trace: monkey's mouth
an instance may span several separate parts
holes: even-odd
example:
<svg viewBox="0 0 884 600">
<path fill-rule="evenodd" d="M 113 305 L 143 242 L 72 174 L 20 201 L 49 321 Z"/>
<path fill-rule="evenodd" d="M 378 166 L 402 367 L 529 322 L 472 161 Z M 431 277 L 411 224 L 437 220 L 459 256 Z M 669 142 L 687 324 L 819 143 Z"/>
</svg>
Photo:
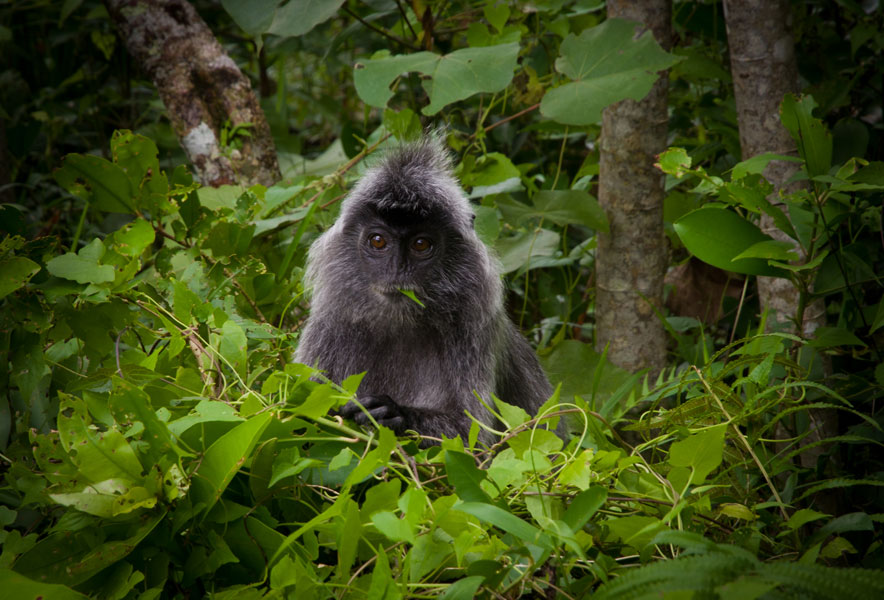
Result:
<svg viewBox="0 0 884 600">
<path fill-rule="evenodd" d="M 371 287 L 375 293 L 391 301 L 398 301 L 400 300 L 409 301 L 412 295 L 420 297 L 423 292 L 414 286 L 377 285 L 376 285 Z"/>
</svg>

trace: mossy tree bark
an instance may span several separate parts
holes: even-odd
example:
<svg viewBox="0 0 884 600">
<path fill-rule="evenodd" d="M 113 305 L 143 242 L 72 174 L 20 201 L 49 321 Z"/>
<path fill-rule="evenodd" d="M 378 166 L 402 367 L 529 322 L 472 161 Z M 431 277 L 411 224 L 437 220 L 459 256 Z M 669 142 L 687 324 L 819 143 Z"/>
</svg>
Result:
<svg viewBox="0 0 884 600">
<path fill-rule="evenodd" d="M 599 201 L 608 214 L 610 232 L 599 236 L 596 265 L 597 285 L 596 316 L 597 329 L 596 346 L 600 352 L 607 346 L 609 359 L 615 364 L 631 371 L 649 368 L 656 373 L 665 363 L 666 336 L 657 312 L 662 305 L 663 279 L 668 261 L 663 225 L 664 176 L 654 166 L 657 155 L 666 148 L 668 124 L 667 101 L 668 80 L 665 74 L 657 81 L 649 94 L 641 101 L 625 100 L 608 107 L 603 113 L 600 158 Z M 664 50 L 669 48 L 671 32 L 671 3 L 667 0 L 608 0 L 608 16 L 629 19 L 641 23 L 637 36 L 649 28 Z"/>
<path fill-rule="evenodd" d="M 223 49 L 203 20 L 186 0 L 105 0 L 105 5 L 127 49 L 155 85 L 182 146 L 202 183 L 209 186 L 237 183 L 247 186 L 255 184 L 271 185 L 281 179 L 276 152 L 267 122 L 247 78 Z M 237 136 L 237 144 L 221 145 L 221 131 L 244 125 L 247 135 Z"/>
</svg>

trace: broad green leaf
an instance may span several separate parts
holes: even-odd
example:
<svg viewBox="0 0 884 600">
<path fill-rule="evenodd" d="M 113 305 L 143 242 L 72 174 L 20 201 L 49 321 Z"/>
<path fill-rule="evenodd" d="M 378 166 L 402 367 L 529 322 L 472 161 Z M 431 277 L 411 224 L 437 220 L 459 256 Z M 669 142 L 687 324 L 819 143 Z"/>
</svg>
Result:
<svg viewBox="0 0 884 600">
<path fill-rule="evenodd" d="M 215 441 L 207 450 L 197 470 L 193 475 L 190 492 L 194 505 L 204 503 L 204 513 L 213 507 L 235 475 L 246 461 L 260 436 L 272 419 L 271 413 L 264 413 L 252 417 L 246 421 L 241 423 Z"/>
<path fill-rule="evenodd" d="M 189 414 L 168 424 L 169 430 L 175 435 L 180 436 L 193 426 L 201 423 L 224 422 L 239 422 L 243 420 L 230 405 L 224 402 L 204 399 L 203 398 Z"/>
<path fill-rule="evenodd" d="M 115 515 L 114 506 L 115 500 L 122 494 L 128 491 L 127 481 L 118 479 L 107 480 L 91 483 L 78 492 L 48 494 L 58 504 L 71 507 L 86 513 L 101 517 L 109 518 Z"/>
<path fill-rule="evenodd" d="M 447 450 L 445 454 L 445 464 L 449 483 L 454 486 L 455 491 L 460 498 L 468 502 L 481 502 L 490 503 L 491 499 L 479 484 L 487 477 L 487 473 L 476 466 L 474 457 L 466 453 Z"/>
<path fill-rule="evenodd" d="M 425 576 L 434 571 L 445 561 L 454 558 L 453 548 L 448 541 L 443 542 L 435 539 L 433 535 L 421 535 L 416 538 L 412 548 L 406 558 L 406 562 L 410 565 L 408 580 L 412 583 L 420 582 Z"/>
<path fill-rule="evenodd" d="M 389 429 L 383 426 L 378 432 L 378 445 L 361 459 L 347 477 L 345 481 L 345 487 L 357 484 L 373 473 L 376 469 L 386 466 L 390 458 L 390 454 L 394 451 L 397 441 L 395 434 Z"/>
<path fill-rule="evenodd" d="M 592 470 L 590 466 L 593 454 L 591 450 L 584 450 L 580 455 L 571 461 L 563 468 L 559 471 L 557 479 L 560 484 L 564 486 L 572 486 L 582 490 L 587 490 L 590 485 Z"/>
<path fill-rule="evenodd" d="M 247 365 L 247 347 L 248 341 L 244 332 L 241 326 L 231 319 L 227 319 L 222 326 L 218 348 L 220 354 L 241 376 L 245 376 Z"/>
<path fill-rule="evenodd" d="M 536 545 L 547 550 L 553 550 L 553 543 L 547 534 L 508 511 L 497 506 L 481 502 L 461 502 L 452 508 L 474 516 L 485 522 L 495 526 L 508 533 L 528 543 Z"/>
<path fill-rule="evenodd" d="M 794 156 L 790 156 L 771 153 L 761 153 L 738 163 L 731 169 L 731 177 L 732 181 L 739 180 L 750 174 L 761 174 L 770 162 L 775 160 L 793 162 L 801 162 L 801 159 Z"/>
<path fill-rule="evenodd" d="M 849 330 L 841 327 L 819 327 L 814 332 L 814 339 L 809 342 L 810 345 L 819 348 L 829 348 L 841 346 L 859 346 L 866 347 L 865 343 Z"/>
<path fill-rule="evenodd" d="M 694 256 L 707 263 L 722 269 L 744 274 L 786 277 L 784 271 L 768 265 L 766 260 L 751 258 L 734 259 L 754 244 L 773 239 L 763 233 L 758 227 L 729 210 L 713 207 L 702 207 L 685 215 L 672 225 L 685 246 Z"/>
<path fill-rule="evenodd" d="M 608 19 L 601 24 L 585 30 L 578 36 L 571 34 L 562 42 L 555 69 L 571 78 L 571 82 L 548 91 L 542 99 L 540 110 L 543 115 L 561 123 L 571 125 L 585 125 L 599 122 L 604 107 L 627 98 L 642 100 L 658 78 L 657 72 L 666 69 L 683 59 L 662 50 L 649 30 L 634 40 L 637 23 L 620 19 Z"/>
<path fill-rule="evenodd" d="M 111 147 L 114 163 L 120 167 L 128 176 L 135 189 L 141 187 L 155 185 L 153 181 L 145 183 L 145 179 L 160 181 L 165 179 L 160 170 L 157 147 L 154 141 L 146 137 L 127 130 L 116 130 L 113 135 L 111 141 Z M 165 194 L 168 190 L 168 183 L 164 181 L 161 186 L 153 191 Z M 142 192 L 151 190 L 142 190 Z"/>
<path fill-rule="evenodd" d="M 289 0 L 289 2 L 277 8 L 272 23 L 266 32 L 281 37 L 294 37 L 302 35 L 310 31 L 317 25 L 327 20 L 337 13 L 344 0 L 324 0 L 320 2 L 313 0 Z"/>
<path fill-rule="evenodd" d="M 155 234 L 153 227 L 145 220 L 139 218 L 113 234 L 113 249 L 117 252 L 126 256 L 138 256 L 149 246 L 154 242 Z"/>
<path fill-rule="evenodd" d="M 151 397 L 141 389 L 128 383 L 120 382 L 118 386 L 118 391 L 112 392 L 108 402 L 108 406 L 116 422 L 121 423 L 139 424 L 144 428 L 143 443 L 139 445 L 139 451 L 144 458 L 145 464 L 152 465 L 159 464 L 162 458 L 167 456 L 173 459 L 185 454 L 178 446 L 165 423 L 159 419 L 151 404 Z"/>
<path fill-rule="evenodd" d="M 788 529 L 793 531 L 810 522 L 828 517 L 829 515 L 809 509 L 800 509 L 791 515 L 789 519 L 785 524 Z M 779 535 L 784 535 L 789 532 L 783 532 Z"/>
<path fill-rule="evenodd" d="M 496 249 L 501 261 L 505 273 L 515 271 L 527 265 L 532 258 L 554 256 L 559 246 L 559 234 L 551 230 L 542 228 L 532 231 L 520 232 L 515 235 L 497 239 Z"/>
<path fill-rule="evenodd" d="M 516 454 L 512 447 L 497 453 L 490 465 L 486 471 L 488 478 L 496 484 L 498 488 L 502 490 L 512 485 L 523 482 L 525 478 L 524 474 L 532 470 L 530 465 L 520 458 L 516 458 Z"/>
<path fill-rule="evenodd" d="M 483 576 L 470 576 L 459 580 L 449 585 L 443 594 L 439 598 L 442 600 L 471 600 L 476 597 L 476 592 L 486 578 Z"/>
<path fill-rule="evenodd" d="M 65 532 L 53 533 L 39 542 L 30 550 L 19 557 L 15 564 L 15 570 L 29 578 L 52 583 L 58 583 L 74 586 L 85 581 L 100 571 L 128 556 L 167 514 L 159 512 L 144 521 L 125 538 L 107 541 L 94 546 L 94 535 L 89 534 Z"/>
<path fill-rule="evenodd" d="M 421 111 L 427 115 L 433 115 L 449 104 L 481 92 L 497 92 L 505 88 L 512 79 L 519 51 L 519 43 L 512 43 L 478 48 L 464 48 L 443 56 L 428 52 L 371 59 L 355 66 L 354 79 L 357 93 L 367 105 L 383 108 L 393 95 L 389 85 L 404 73 L 415 71 L 430 77 L 422 83 L 430 98 L 430 104 Z"/>
<path fill-rule="evenodd" d="M 120 432 L 115 430 L 100 431 L 93 427 L 84 400 L 66 394 L 61 401 L 58 418 L 59 439 L 78 467 L 81 475 L 92 482 L 98 482 L 115 479 L 121 479 L 125 481 L 140 481 L 142 473 L 142 466 L 128 442 Z"/>
<path fill-rule="evenodd" d="M 110 265 L 100 265 L 98 262 L 105 252 L 105 248 L 100 239 L 95 239 L 76 254 L 70 252 L 51 259 L 46 266 L 47 270 L 54 276 L 76 281 L 82 284 L 90 283 L 97 284 L 113 282 L 115 277 L 114 267 Z"/>
<path fill-rule="evenodd" d="M 726 424 L 720 424 L 698 433 L 690 435 L 686 438 L 675 442 L 671 445 L 668 460 L 669 464 L 675 467 L 683 467 L 692 469 L 690 483 L 695 485 L 703 482 L 708 475 L 721 464 L 723 455 L 724 439 Z"/>
<path fill-rule="evenodd" d="M 69 154 L 65 158 L 61 168 L 54 171 L 53 176 L 60 185 L 74 195 L 90 202 L 90 205 L 104 211 L 131 214 L 136 212 L 134 199 L 136 195 L 137 184 L 133 184 L 126 172 L 119 166 L 97 156 L 91 155 Z"/>
<path fill-rule="evenodd" d="M 394 542 L 403 541 L 413 544 L 415 541 L 415 533 L 409 522 L 405 519 L 400 518 L 390 511 L 378 511 L 370 517 L 371 521 L 380 532 Z"/>
<path fill-rule="evenodd" d="M 246 3 L 239 0 L 222 0 L 221 4 L 230 16 L 249 36 L 256 37 L 266 33 L 273 22 L 277 7 L 282 0 L 252 0 Z M 296 6 L 301 3 L 293 2 Z"/>
<path fill-rule="evenodd" d="M 634 515 L 625 517 L 608 519 L 605 523 L 615 538 L 639 551 L 652 541 L 656 535 L 667 527 L 660 519 L 650 516 Z"/>
<path fill-rule="evenodd" d="M 742 504 L 736 503 L 724 503 L 719 506 L 719 510 L 721 514 L 734 518 L 740 519 L 749 522 L 755 521 L 758 517 L 749 508 Z"/>
<path fill-rule="evenodd" d="M 562 518 L 563 521 L 575 532 L 581 530 L 588 521 L 602 506 L 607 498 L 607 489 L 599 485 L 595 485 L 580 493 L 572 499 Z"/>
<path fill-rule="evenodd" d="M 382 551 L 376 554 L 376 562 L 371 577 L 371 581 L 367 595 L 367 600 L 398 600 L 401 596 L 398 591 L 397 583 L 392 576 L 386 552 Z"/>
<path fill-rule="evenodd" d="M 821 120 L 813 117 L 812 112 L 817 106 L 812 96 L 804 96 L 797 98 L 792 94 L 787 94 L 782 101 L 780 108 L 780 114 L 783 124 L 798 144 L 799 153 L 806 163 L 807 172 L 810 177 L 814 177 L 827 174 L 831 166 L 833 147 L 831 135 Z"/>
<path fill-rule="evenodd" d="M 14 256 L 0 262 L 0 299 L 1 299 L 24 285 L 40 270 L 40 266 L 28 258 Z"/>
<path fill-rule="evenodd" d="M 769 259 L 781 261 L 794 261 L 800 258 L 798 254 L 795 250 L 795 244 L 790 242 L 770 239 L 759 242 L 754 244 L 735 257 L 734 260 L 739 260 L 747 258 L 756 258 Z"/>
<path fill-rule="evenodd" d="M 685 150 L 677 147 L 673 147 L 666 150 L 658 156 L 658 162 L 654 165 L 664 172 L 679 178 L 683 176 L 691 166 L 692 160 Z"/>
<path fill-rule="evenodd" d="M 87 600 L 88 597 L 60 584 L 47 583 L 30 579 L 9 569 L 0 569 L 0 589 L 11 599 L 72 600 Z"/>
<path fill-rule="evenodd" d="M 609 226 L 606 214 L 595 197 L 582 190 L 541 190 L 536 193 L 533 199 L 533 207 L 521 203 L 514 200 L 500 202 L 499 207 L 508 222 L 517 224 L 531 218 L 542 218 L 562 226 L 570 224 L 577 224 L 586 226 L 597 231 L 608 232 Z"/>
</svg>

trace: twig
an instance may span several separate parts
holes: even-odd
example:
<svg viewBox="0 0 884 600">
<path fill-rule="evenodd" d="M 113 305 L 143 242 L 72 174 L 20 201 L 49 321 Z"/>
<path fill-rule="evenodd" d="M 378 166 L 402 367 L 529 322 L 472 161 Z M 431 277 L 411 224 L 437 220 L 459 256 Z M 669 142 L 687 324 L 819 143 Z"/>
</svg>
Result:
<svg viewBox="0 0 884 600">
<path fill-rule="evenodd" d="M 409 42 L 365 20 L 345 5 L 343 8 L 345 12 L 370 29 L 391 40 L 396 42 L 414 51 L 419 51 L 420 49 Z"/>
</svg>

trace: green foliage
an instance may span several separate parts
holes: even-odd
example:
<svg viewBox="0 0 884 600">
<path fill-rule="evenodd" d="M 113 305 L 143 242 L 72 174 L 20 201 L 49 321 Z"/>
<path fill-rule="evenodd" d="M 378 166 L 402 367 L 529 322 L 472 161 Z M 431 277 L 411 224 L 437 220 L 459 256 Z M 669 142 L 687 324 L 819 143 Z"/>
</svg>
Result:
<svg viewBox="0 0 884 600">
<path fill-rule="evenodd" d="M 0 205 L 0 351 L 8 368 L 0 370 L 0 527 L 0 585 L 14 597 L 74 598 L 245 597 L 521 597 L 860 598 L 882 595 L 881 333 L 881 128 L 873 116 L 880 107 L 881 16 L 852 5 L 795 5 L 802 75 L 813 94 L 785 100 L 780 116 L 798 144 L 800 157 L 760 156 L 741 162 L 719 4 L 693 1 L 674 4 L 675 48 L 667 55 L 629 23 L 605 20 L 600 1 L 535 2 L 529 12 L 503 2 L 326 2 L 194 3 L 237 63 L 253 77 L 274 135 L 286 179 L 272 187 L 204 189 L 191 180 L 158 101 L 117 41 L 100 1 L 7 4 L 0 6 L 0 47 L 4 60 L 0 105 L 9 177 L 0 187 L 14 202 Z M 502 431 L 491 449 L 455 439 L 425 450 L 411 440 L 353 429 L 328 414 L 354 396 L 359 375 L 336 386 L 307 366 L 290 363 L 306 308 L 302 278 L 306 248 L 335 217 L 338 202 L 373 154 L 432 125 L 426 114 L 443 122 L 467 194 L 476 201 L 476 228 L 502 259 L 513 313 L 536 345 L 558 391 L 541 411 L 546 419 L 566 418 L 574 435 L 563 442 L 517 408 L 485 398 L 500 417 Z M 667 180 L 666 222 L 677 260 L 689 253 L 729 271 L 789 277 L 805 296 L 825 302 L 827 324 L 809 338 L 768 333 L 750 301 L 723 299 L 721 320 L 663 314 L 673 338 L 671 366 L 653 380 L 615 368 L 594 348 L 593 262 L 598 233 L 612 229 L 595 196 L 599 110 L 612 101 L 641 95 L 668 65 L 672 149 L 658 158 Z M 762 172 L 771 160 L 796 160 L 808 189 L 773 200 Z M 766 214 L 800 251 L 768 238 L 756 225 Z M 241 127 L 217 132 L 231 153 L 251 130 Z M 814 433 L 820 413 L 840 416 L 836 431 Z"/>
</svg>

